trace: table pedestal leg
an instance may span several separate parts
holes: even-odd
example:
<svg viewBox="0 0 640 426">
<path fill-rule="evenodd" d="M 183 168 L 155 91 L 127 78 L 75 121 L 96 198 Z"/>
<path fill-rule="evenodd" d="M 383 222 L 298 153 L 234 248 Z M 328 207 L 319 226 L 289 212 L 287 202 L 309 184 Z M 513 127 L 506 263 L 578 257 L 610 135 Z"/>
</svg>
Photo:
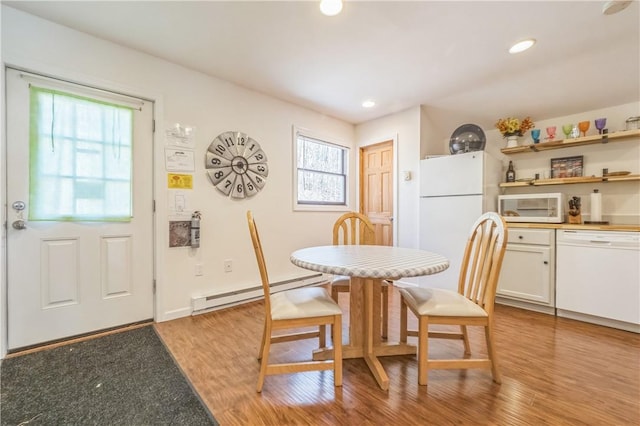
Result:
<svg viewBox="0 0 640 426">
<path fill-rule="evenodd" d="M 368 366 L 379 385 L 383 390 L 387 390 L 389 386 L 389 379 L 377 356 L 413 355 L 417 353 L 416 346 L 403 343 L 394 343 L 382 342 L 381 337 L 381 280 L 376 280 L 352 277 L 350 285 L 350 319 L 349 344 L 343 346 L 343 359 L 363 358 Z M 333 349 L 320 349 L 313 352 L 313 360 L 327 360 L 333 358 Z"/>
<path fill-rule="evenodd" d="M 366 280 L 371 282 L 362 283 L 364 288 L 364 308 L 365 312 L 363 325 L 364 329 L 364 358 L 380 387 L 384 390 L 388 390 L 389 386 L 389 379 L 383 367 L 374 352 L 374 342 L 380 344 L 380 304 L 381 284 L 379 280 Z M 376 304 L 374 299 L 378 299 Z"/>
</svg>

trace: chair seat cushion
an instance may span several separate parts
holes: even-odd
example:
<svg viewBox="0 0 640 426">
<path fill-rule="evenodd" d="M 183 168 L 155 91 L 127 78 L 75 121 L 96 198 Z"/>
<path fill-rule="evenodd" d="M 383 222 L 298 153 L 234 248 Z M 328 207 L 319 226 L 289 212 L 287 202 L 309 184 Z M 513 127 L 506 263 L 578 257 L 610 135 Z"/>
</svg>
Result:
<svg viewBox="0 0 640 426">
<path fill-rule="evenodd" d="M 331 282 L 331 286 L 349 286 L 350 282 L 350 277 L 348 276 L 347 276 L 338 275 L 334 276 Z"/>
<path fill-rule="evenodd" d="M 411 287 L 400 289 L 400 292 L 409 307 L 420 315 L 431 316 L 452 316 L 475 317 L 488 317 L 487 312 L 478 305 L 457 292 L 441 289 Z"/>
<path fill-rule="evenodd" d="M 342 311 L 338 305 L 324 288 L 316 287 L 307 287 L 279 292 L 271 295 L 271 314 L 273 320 L 317 317 L 322 316 L 342 314 Z"/>
</svg>

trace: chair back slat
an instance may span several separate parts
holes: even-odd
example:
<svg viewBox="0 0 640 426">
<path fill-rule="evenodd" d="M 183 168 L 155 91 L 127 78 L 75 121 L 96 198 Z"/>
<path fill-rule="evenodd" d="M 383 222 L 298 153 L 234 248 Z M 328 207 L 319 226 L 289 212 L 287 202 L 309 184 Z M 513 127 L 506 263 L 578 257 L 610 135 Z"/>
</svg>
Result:
<svg viewBox="0 0 640 426">
<path fill-rule="evenodd" d="M 265 306 L 267 314 L 271 312 L 270 301 L 270 285 L 263 251 L 257 227 L 251 211 L 247 211 L 247 219 L 251 237 L 254 250 L 260 273 L 261 279 L 265 300 Z"/>
<path fill-rule="evenodd" d="M 348 212 L 339 217 L 334 224 L 333 231 L 333 245 L 370 245 L 375 243 L 375 229 L 373 225 L 370 221 L 367 216 L 357 212 Z"/>
<path fill-rule="evenodd" d="M 503 218 L 496 213 L 491 212 L 483 214 L 474 224 L 464 252 L 458 286 L 458 292 L 480 306 L 488 312 L 492 311 L 494 302 L 498 279 L 507 243 L 507 228 Z"/>
</svg>

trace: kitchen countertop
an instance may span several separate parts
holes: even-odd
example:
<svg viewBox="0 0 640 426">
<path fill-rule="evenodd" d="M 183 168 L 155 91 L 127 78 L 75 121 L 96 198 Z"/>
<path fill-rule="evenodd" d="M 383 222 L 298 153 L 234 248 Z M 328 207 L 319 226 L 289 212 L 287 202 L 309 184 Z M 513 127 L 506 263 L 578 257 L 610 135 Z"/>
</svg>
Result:
<svg viewBox="0 0 640 426">
<path fill-rule="evenodd" d="M 508 228 L 519 228 L 542 229 L 558 229 L 581 230 L 615 231 L 627 231 L 640 232 L 640 225 L 619 225 L 611 224 L 607 225 L 585 224 L 552 223 L 525 223 L 507 222 Z"/>
</svg>

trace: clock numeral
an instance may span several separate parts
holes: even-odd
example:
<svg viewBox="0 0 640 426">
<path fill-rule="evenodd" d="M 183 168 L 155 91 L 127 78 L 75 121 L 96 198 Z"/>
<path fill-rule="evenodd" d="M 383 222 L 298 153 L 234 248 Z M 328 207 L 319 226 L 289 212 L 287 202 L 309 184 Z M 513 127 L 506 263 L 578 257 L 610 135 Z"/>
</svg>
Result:
<svg viewBox="0 0 640 426">
<path fill-rule="evenodd" d="M 226 152 L 226 148 L 223 145 L 219 144 L 215 147 L 215 151 L 221 155 L 222 155 Z"/>
<path fill-rule="evenodd" d="M 255 164 L 266 163 L 267 161 L 267 157 L 265 153 L 262 149 L 258 148 L 252 155 L 248 156 L 246 156 L 247 162 L 250 164 Z"/>
<path fill-rule="evenodd" d="M 222 193 L 227 196 L 231 193 L 233 182 L 235 179 L 233 175 L 232 175 L 219 182 L 216 186 L 216 188 Z"/>
<path fill-rule="evenodd" d="M 243 177 L 245 194 L 246 197 L 250 197 L 258 193 L 259 189 L 254 183 L 248 175 L 244 175 Z"/>
<path fill-rule="evenodd" d="M 208 150 L 206 153 L 206 158 L 205 167 L 208 169 L 218 169 L 226 167 L 231 166 L 231 161 L 226 158 L 220 156 L 216 153 Z"/>
<path fill-rule="evenodd" d="M 224 179 L 231 174 L 232 170 L 231 167 L 223 167 L 221 168 L 212 170 L 208 170 L 207 173 L 208 176 L 213 185 L 217 185 Z"/>
<path fill-rule="evenodd" d="M 250 170 L 248 170 L 246 175 L 244 175 L 246 183 L 247 182 L 251 182 L 256 188 L 256 192 L 261 189 L 265 186 L 265 179 L 254 171 Z"/>
<path fill-rule="evenodd" d="M 240 137 L 238 143 L 239 145 L 244 146 L 245 146 L 245 139 L 244 137 Z"/>
<path fill-rule="evenodd" d="M 234 155 L 233 151 L 235 147 L 231 146 L 228 150 L 225 146 L 225 142 L 221 137 L 217 137 L 209 146 L 207 152 L 208 152 L 207 157 L 208 158 L 212 156 L 220 157 L 223 166 L 225 165 L 233 159 Z M 210 164 L 208 160 L 206 165 Z"/>
<path fill-rule="evenodd" d="M 241 184 L 237 184 L 236 189 L 236 190 L 238 193 L 242 193 L 243 191 L 243 185 Z"/>
<path fill-rule="evenodd" d="M 226 137 L 223 139 L 227 147 L 228 148 L 235 145 L 232 139 L 228 137 Z"/>
</svg>

